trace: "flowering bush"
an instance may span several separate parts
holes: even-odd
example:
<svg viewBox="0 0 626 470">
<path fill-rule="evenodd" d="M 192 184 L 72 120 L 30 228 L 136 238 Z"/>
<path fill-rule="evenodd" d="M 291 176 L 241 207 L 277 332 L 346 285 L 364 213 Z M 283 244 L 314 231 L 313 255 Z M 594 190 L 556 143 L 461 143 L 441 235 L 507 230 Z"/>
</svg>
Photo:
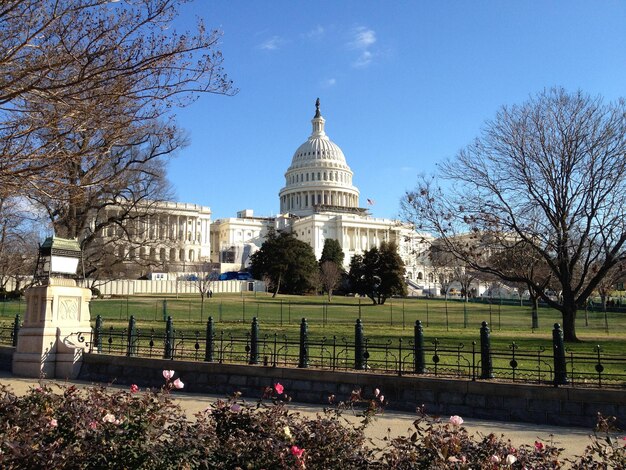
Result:
<svg viewBox="0 0 626 470">
<path fill-rule="evenodd" d="M 140 393 L 137 385 L 124 392 L 95 387 L 79 390 L 72 386 L 62 388 L 62 393 L 55 393 L 48 387 L 35 388 L 19 398 L 4 386 L 0 386 L 0 467 L 4 469 L 31 468 L 86 468 L 195 469 L 330 469 L 422 469 L 559 469 L 563 464 L 559 459 L 560 450 L 545 442 L 515 447 L 501 436 L 469 435 L 460 416 L 452 416 L 445 422 L 430 417 L 420 408 L 411 435 L 373 444 L 365 438 L 364 430 L 375 414 L 382 412 L 386 402 L 380 390 L 374 390 L 371 397 L 364 399 L 362 390 L 355 390 L 342 406 L 354 410 L 356 405 L 362 406 L 363 422 L 357 425 L 347 424 L 341 415 L 342 407 L 334 407 L 311 419 L 288 410 L 286 389 L 277 383 L 262 392 L 271 402 L 244 403 L 239 394 L 217 402 L 189 419 L 174 401 L 170 392 L 184 386 L 173 371 L 164 371 L 165 386 L 160 390 L 145 390 Z M 607 438 L 612 422 L 601 417 L 598 437 L 582 456 L 568 463 L 575 469 L 625 468 L 624 439 Z"/>
<path fill-rule="evenodd" d="M 383 452 L 381 457 L 387 468 L 401 469 L 410 468 L 447 469 L 498 469 L 502 468 L 525 469 L 559 469 L 562 465 L 558 458 L 562 450 L 550 445 L 542 443 L 541 447 L 525 445 L 514 447 L 510 441 L 492 434 L 486 436 L 470 435 L 462 425 L 464 420 L 459 416 L 451 416 L 446 424 L 427 415 L 423 407 L 418 410 L 418 418 L 414 423 L 415 430 L 411 436 L 392 439 Z"/>
<path fill-rule="evenodd" d="M 598 413 L 598 419 L 596 427 L 594 430 L 594 438 L 581 457 L 575 461 L 571 462 L 571 468 L 575 470 L 596 469 L 626 469 L 626 436 L 616 437 L 615 435 L 618 431 L 615 425 L 615 417 L 605 417 Z"/>
</svg>

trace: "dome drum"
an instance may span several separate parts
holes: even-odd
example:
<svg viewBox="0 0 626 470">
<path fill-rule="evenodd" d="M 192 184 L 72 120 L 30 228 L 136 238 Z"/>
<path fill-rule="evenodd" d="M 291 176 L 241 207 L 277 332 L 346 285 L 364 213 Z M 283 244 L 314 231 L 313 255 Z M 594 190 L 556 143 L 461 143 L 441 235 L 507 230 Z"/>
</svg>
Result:
<svg viewBox="0 0 626 470">
<path fill-rule="evenodd" d="M 316 113 L 312 121 L 312 133 L 306 142 L 297 149 L 293 156 L 291 165 L 285 174 L 285 187 L 279 191 L 281 213 L 289 212 L 299 215 L 304 215 L 319 211 L 320 206 L 329 206 L 338 210 L 359 208 L 359 190 L 352 185 L 353 172 L 348 165 L 341 149 L 329 139 L 324 130 L 325 121 L 320 112 L 318 99 L 316 105 Z"/>
</svg>

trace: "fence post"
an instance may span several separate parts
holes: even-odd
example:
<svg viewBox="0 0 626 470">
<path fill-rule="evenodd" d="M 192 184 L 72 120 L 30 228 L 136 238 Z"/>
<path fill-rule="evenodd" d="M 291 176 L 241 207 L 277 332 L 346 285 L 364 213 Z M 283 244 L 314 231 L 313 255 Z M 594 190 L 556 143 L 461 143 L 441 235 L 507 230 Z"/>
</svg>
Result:
<svg viewBox="0 0 626 470">
<path fill-rule="evenodd" d="M 212 315 L 208 317 L 206 329 L 205 352 L 205 362 L 213 362 L 214 358 L 213 359 L 214 341 L 214 327 Z"/>
<path fill-rule="evenodd" d="M 425 354 L 424 345 L 423 328 L 420 320 L 416 320 L 414 328 L 414 372 L 420 374 L 425 373 Z"/>
<path fill-rule="evenodd" d="M 163 302 L 162 309 L 163 321 L 167 321 L 167 299 L 164 299 Z"/>
<path fill-rule="evenodd" d="M 131 315 L 129 319 L 127 339 L 127 351 L 126 355 L 130 357 L 132 356 L 136 356 L 137 352 L 137 339 L 136 322 L 135 317 Z"/>
<path fill-rule="evenodd" d="M 259 334 L 259 327 L 257 318 L 253 317 L 251 326 L 250 349 L 250 353 L 249 364 L 258 364 L 259 360 L 258 342 Z"/>
<path fill-rule="evenodd" d="M 490 379 L 494 377 L 493 372 L 491 353 L 490 342 L 490 330 L 488 326 L 487 322 L 483 321 L 480 331 L 481 351 L 481 379 Z"/>
<path fill-rule="evenodd" d="M 568 383 L 566 372 L 565 351 L 563 333 L 559 324 L 555 322 L 552 334 L 553 338 L 554 370 L 554 386 L 563 385 Z"/>
<path fill-rule="evenodd" d="M 308 368 L 308 327 L 307 323 L 306 318 L 302 318 L 300 328 L 299 361 L 298 368 Z"/>
<path fill-rule="evenodd" d="M 171 316 L 168 316 L 166 323 L 166 331 L 164 349 L 164 359 L 173 359 L 173 350 L 174 336 L 173 325 Z"/>
<path fill-rule="evenodd" d="M 15 316 L 13 327 L 12 336 L 12 345 L 13 347 L 17 347 L 18 336 L 20 327 L 20 316 L 18 312 Z"/>
<path fill-rule="evenodd" d="M 364 338 L 363 327 L 361 319 L 357 319 L 355 326 L 355 364 L 354 368 L 357 370 L 364 370 Z"/>
<path fill-rule="evenodd" d="M 94 335 L 94 343 L 97 354 L 102 352 L 102 338 L 103 320 L 101 315 L 97 315 L 96 319 Z"/>
</svg>

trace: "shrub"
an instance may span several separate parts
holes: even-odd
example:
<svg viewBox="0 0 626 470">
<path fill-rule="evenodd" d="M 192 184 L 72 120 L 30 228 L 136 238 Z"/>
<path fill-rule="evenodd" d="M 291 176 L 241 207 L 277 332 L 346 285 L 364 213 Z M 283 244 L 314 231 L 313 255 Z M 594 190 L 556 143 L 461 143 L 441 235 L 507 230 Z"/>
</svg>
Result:
<svg viewBox="0 0 626 470">
<path fill-rule="evenodd" d="M 62 393 L 56 393 L 44 386 L 32 389 L 19 398 L 5 386 L 0 386 L 0 467 L 4 469 L 31 468 L 73 469 L 77 468 L 200 469 L 330 469 L 480 469 L 558 469 L 563 465 L 559 458 L 561 450 L 542 442 L 515 447 L 501 435 L 471 436 L 464 427 L 462 417 L 452 416 L 447 423 L 430 417 L 420 408 L 411 434 L 373 445 L 365 438 L 364 430 L 376 415 L 384 411 L 385 399 L 377 388 L 369 398 L 360 390 L 355 390 L 346 401 L 330 408 L 311 419 L 288 410 L 289 397 L 280 383 L 264 389 L 262 398 L 257 403 L 247 404 L 238 395 L 216 402 L 190 419 L 172 399 L 171 392 L 185 386 L 172 370 L 163 372 L 165 383 L 161 390 L 146 390 L 141 393 L 135 384 L 127 391 L 114 391 L 101 387 L 91 387 L 80 390 L 72 386 L 61 388 Z M 624 468 L 624 441 L 606 437 L 612 421 L 600 417 L 598 435 L 582 456 L 569 462 L 573 468 Z M 341 414 L 347 409 L 358 411 L 364 418 L 358 425 L 348 424 Z"/>
</svg>

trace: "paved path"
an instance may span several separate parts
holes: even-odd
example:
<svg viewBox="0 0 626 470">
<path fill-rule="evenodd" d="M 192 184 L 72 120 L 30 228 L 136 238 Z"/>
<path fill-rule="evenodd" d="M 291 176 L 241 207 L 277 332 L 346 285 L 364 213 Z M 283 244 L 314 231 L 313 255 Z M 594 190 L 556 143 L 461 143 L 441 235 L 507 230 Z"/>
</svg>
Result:
<svg viewBox="0 0 626 470">
<path fill-rule="evenodd" d="M 485 435 L 492 432 L 498 435 L 502 434 L 511 441 L 514 446 L 525 444 L 531 445 L 538 440 L 564 448 L 563 457 L 569 457 L 582 454 L 585 448 L 590 442 L 591 430 L 586 428 L 548 426 L 523 423 L 513 423 L 464 418 L 464 427 L 472 434 L 479 433 Z M 387 436 L 393 437 L 403 435 L 408 435 L 408 430 L 412 428 L 412 424 L 415 419 L 415 415 L 407 413 L 387 411 L 383 415 L 379 415 L 366 431 L 367 436 L 374 440 L 381 439 Z M 175 391 L 179 403 L 189 416 L 205 409 L 213 402 L 220 397 L 213 395 L 187 394 Z M 38 380 L 14 377 L 9 373 L 0 371 L 0 384 L 9 385 L 16 394 L 24 394 L 28 389 L 38 385 Z M 308 416 L 313 416 L 321 411 L 323 407 L 296 403 L 289 403 L 289 408 Z M 68 383 L 55 380 L 44 380 L 49 384 L 61 384 Z M 359 417 L 353 416 L 346 412 L 344 416 L 357 422 Z M 90 385 L 86 382 L 75 381 L 71 383 L 81 386 Z M 258 397 L 251 397 L 250 401 L 254 402 Z"/>
</svg>

